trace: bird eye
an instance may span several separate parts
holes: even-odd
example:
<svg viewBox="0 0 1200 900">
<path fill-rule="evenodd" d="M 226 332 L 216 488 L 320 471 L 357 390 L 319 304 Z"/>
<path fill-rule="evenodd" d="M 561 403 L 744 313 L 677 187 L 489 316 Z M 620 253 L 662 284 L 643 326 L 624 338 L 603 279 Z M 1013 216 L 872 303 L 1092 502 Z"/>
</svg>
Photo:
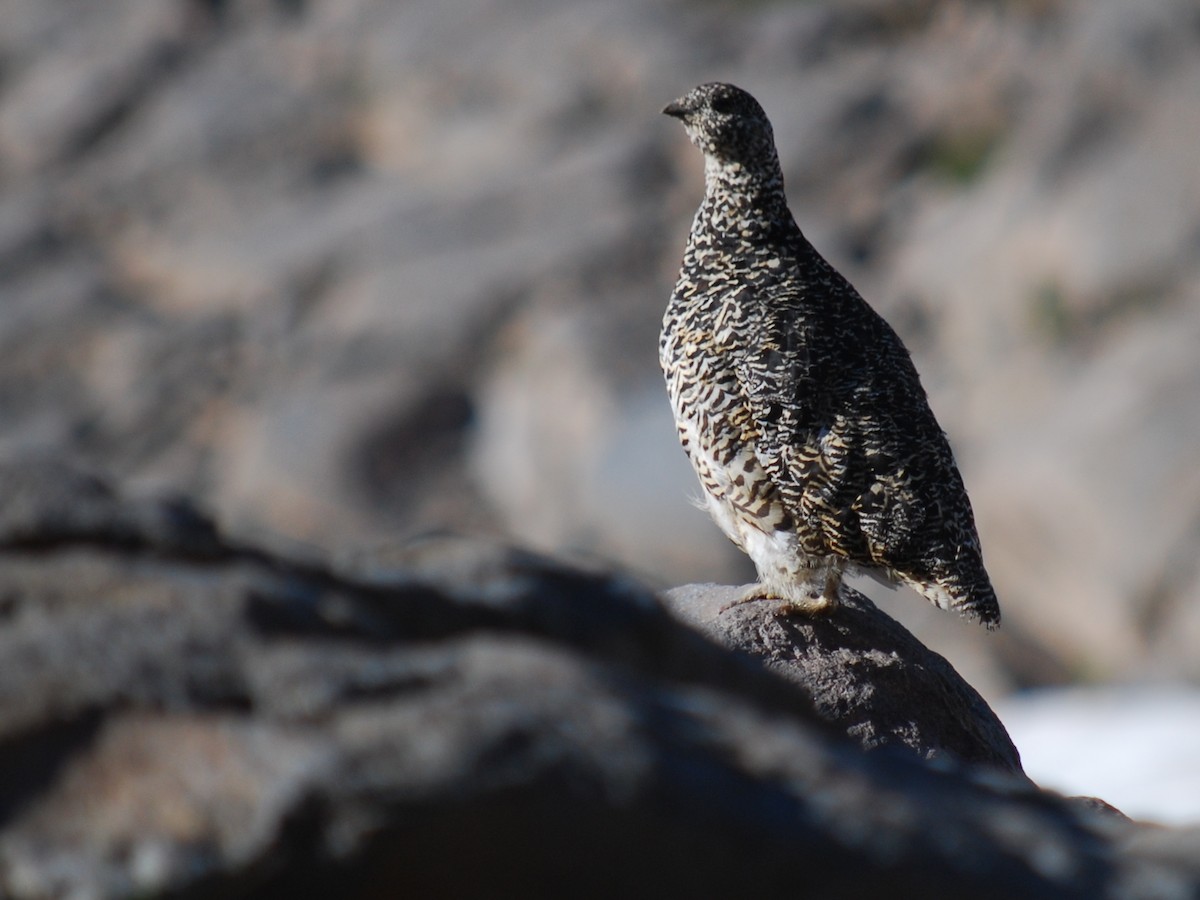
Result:
<svg viewBox="0 0 1200 900">
<path fill-rule="evenodd" d="M 713 97 L 710 105 L 712 110 L 719 114 L 731 114 L 735 112 L 736 108 L 736 103 L 734 98 L 730 96 L 722 96 Z"/>
</svg>

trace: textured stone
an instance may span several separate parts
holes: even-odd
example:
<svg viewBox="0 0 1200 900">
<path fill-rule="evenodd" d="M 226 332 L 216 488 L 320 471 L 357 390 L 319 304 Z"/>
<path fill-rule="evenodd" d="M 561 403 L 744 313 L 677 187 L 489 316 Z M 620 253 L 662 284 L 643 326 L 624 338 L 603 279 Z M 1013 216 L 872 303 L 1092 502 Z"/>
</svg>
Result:
<svg viewBox="0 0 1200 900">
<path fill-rule="evenodd" d="M 607 896 L 650 892 L 794 896 L 798 885 L 813 896 L 1187 898 L 1200 886 L 1194 832 L 1147 830 L 1038 791 L 1023 778 L 944 757 L 938 766 L 884 747 L 867 752 L 826 722 L 799 686 L 708 640 L 664 611 L 653 594 L 626 577 L 477 541 L 434 538 L 393 553 L 373 552 L 335 568 L 232 543 L 194 511 L 180 518 L 155 499 L 131 501 L 66 467 L 41 463 L 0 467 L 0 484 L 23 484 L 21 525 L 0 530 L 0 893 L 7 897 L 271 897 L 289 895 Z M 898 639 L 876 612 L 853 604 L 881 641 Z M 837 627 L 816 630 L 811 652 L 836 654 Z M 78 517 L 61 498 L 77 494 Z M 736 615 L 747 626 L 755 608 Z"/>
<path fill-rule="evenodd" d="M 1019 755 L 1001 722 L 976 691 L 939 655 L 930 650 L 859 592 L 844 588 L 840 609 L 827 616 L 776 616 L 769 600 L 728 607 L 745 588 L 714 585 L 692 585 L 667 591 L 662 597 L 670 610 L 724 644 L 760 659 L 773 671 L 799 685 L 812 697 L 819 715 L 868 748 L 886 745 L 905 746 L 928 760 L 948 755 L 964 762 L 986 764 L 1014 773 L 1022 772 Z"/>
</svg>

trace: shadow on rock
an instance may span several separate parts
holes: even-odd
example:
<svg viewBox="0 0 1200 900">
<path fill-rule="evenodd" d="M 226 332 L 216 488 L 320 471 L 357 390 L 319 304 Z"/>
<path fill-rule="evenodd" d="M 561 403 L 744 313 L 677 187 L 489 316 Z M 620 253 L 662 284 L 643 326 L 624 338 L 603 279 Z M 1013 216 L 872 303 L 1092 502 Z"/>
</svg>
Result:
<svg viewBox="0 0 1200 900">
<path fill-rule="evenodd" d="M 751 895 L 981 897 L 1186 897 L 1200 885 L 1194 834 L 1152 831 L 1040 792 L 1019 773 L 1017 755 L 986 708 L 945 664 L 871 607 L 854 600 L 840 621 L 782 624 L 750 606 L 729 617 L 737 651 L 678 620 L 653 594 L 624 576 L 461 539 L 429 540 L 395 555 L 333 566 L 230 543 L 197 511 L 155 501 L 127 499 L 62 465 L 4 465 L 0 480 L 21 501 L 0 517 L 0 758 L 8 787 L 0 799 L 0 893 L 10 897 L 451 896 Z M 674 613 L 692 618 L 722 591 L 692 588 L 667 598 Z"/>
</svg>

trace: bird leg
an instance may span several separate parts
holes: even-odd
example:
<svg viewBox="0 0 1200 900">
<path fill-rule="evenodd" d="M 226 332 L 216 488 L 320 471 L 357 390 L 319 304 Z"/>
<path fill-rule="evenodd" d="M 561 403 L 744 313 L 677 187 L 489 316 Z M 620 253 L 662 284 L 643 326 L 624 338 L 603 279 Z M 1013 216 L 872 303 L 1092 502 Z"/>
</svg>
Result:
<svg viewBox="0 0 1200 900">
<path fill-rule="evenodd" d="M 760 582 L 749 586 L 732 601 L 720 608 L 719 614 L 740 605 L 761 600 L 771 600 L 780 603 L 775 612 L 775 616 L 787 616 L 795 614 L 811 616 L 828 614 L 837 609 L 840 604 L 838 597 L 842 573 L 832 566 L 826 577 L 823 591 L 810 593 L 805 597 L 781 596 L 766 585 Z"/>
</svg>

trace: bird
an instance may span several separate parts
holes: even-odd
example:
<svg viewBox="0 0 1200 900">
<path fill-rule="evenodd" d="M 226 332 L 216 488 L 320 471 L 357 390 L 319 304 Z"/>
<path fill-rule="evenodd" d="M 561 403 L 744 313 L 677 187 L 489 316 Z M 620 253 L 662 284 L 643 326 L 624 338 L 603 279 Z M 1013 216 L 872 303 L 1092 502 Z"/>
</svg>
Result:
<svg viewBox="0 0 1200 900">
<path fill-rule="evenodd" d="M 753 560 L 759 579 L 728 606 L 758 600 L 779 600 L 777 614 L 821 615 L 836 611 L 844 575 L 864 573 L 890 584 L 908 585 L 935 605 L 996 628 L 1000 621 L 999 603 L 984 565 L 972 507 L 947 438 L 934 416 L 910 354 L 894 330 L 805 238 L 790 211 L 771 124 L 761 105 L 747 92 L 728 83 L 702 83 L 662 110 L 679 121 L 704 156 L 705 194 L 692 223 L 678 279 L 665 312 L 658 350 L 679 437 L 700 481 L 703 504 L 722 531 Z"/>
</svg>

